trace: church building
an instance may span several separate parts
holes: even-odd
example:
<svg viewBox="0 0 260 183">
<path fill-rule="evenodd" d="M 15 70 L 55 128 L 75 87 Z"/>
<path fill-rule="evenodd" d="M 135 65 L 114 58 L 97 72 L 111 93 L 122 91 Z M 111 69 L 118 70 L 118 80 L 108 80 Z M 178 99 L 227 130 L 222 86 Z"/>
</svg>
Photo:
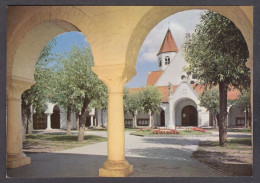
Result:
<svg viewBox="0 0 260 183">
<path fill-rule="evenodd" d="M 170 29 L 168 29 L 159 51 L 157 54 L 158 70 L 150 72 L 148 76 L 146 85 L 157 86 L 162 96 L 162 102 L 158 109 L 159 112 L 154 114 L 154 125 L 157 127 L 176 128 L 176 126 L 185 126 L 208 127 L 213 125 L 213 119 L 211 113 L 204 108 L 200 106 L 199 96 L 202 94 L 204 89 L 202 85 L 195 85 L 197 81 L 192 75 L 188 75 L 184 70 L 184 67 L 188 65 L 184 58 L 182 49 L 178 49 Z M 47 109 L 45 112 L 46 115 L 44 120 L 38 120 L 43 122 L 36 122 L 37 118 L 34 118 L 34 127 L 44 129 L 50 129 L 57 128 L 66 129 L 66 111 L 54 104 L 47 103 Z M 151 114 L 145 114 L 136 110 L 136 115 L 133 126 L 133 116 L 129 114 L 125 113 L 125 127 L 146 128 L 151 127 Z M 107 127 L 107 110 L 103 109 L 91 109 L 89 118 L 87 120 L 86 126 L 91 127 L 95 126 L 102 127 Z M 244 126 L 245 122 L 245 112 L 233 106 L 228 106 L 228 126 Z M 228 91 L 228 100 L 235 100 L 238 96 L 239 91 L 235 90 Z M 77 121 L 76 114 L 73 112 L 71 121 L 72 123 L 72 128 L 75 130 Z M 130 88 L 130 92 L 136 92 L 141 90 L 141 88 Z"/>
<path fill-rule="evenodd" d="M 189 75 L 184 71 L 184 67 L 188 65 L 184 58 L 182 49 L 178 49 L 170 29 L 168 29 L 157 56 L 158 70 L 150 72 L 148 76 L 146 85 L 157 86 L 162 95 L 163 99 L 161 104 L 159 107 L 159 114 L 154 114 L 155 126 L 161 127 L 174 128 L 177 126 L 188 126 L 205 127 L 212 126 L 212 116 L 209 111 L 199 105 L 199 97 L 203 92 L 204 89 L 202 85 L 194 85 L 198 81 L 191 76 L 193 75 Z M 245 115 L 243 111 L 233 106 L 228 106 L 228 126 L 243 126 L 245 123 Z M 151 117 L 147 114 L 137 113 L 136 121 L 137 127 L 149 126 Z M 238 96 L 239 91 L 235 90 L 228 91 L 228 100 L 235 100 Z M 125 114 L 125 125 L 132 126 L 132 119 L 131 115 Z M 132 92 L 139 89 L 133 88 Z"/>
</svg>

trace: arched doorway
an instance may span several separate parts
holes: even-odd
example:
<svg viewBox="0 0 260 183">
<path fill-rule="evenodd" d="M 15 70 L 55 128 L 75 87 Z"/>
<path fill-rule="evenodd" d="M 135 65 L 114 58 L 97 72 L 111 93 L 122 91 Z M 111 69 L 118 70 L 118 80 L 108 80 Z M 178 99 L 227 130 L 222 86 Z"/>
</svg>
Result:
<svg viewBox="0 0 260 183">
<path fill-rule="evenodd" d="M 196 108 L 193 106 L 189 105 L 187 106 L 182 109 L 182 114 L 181 112 L 182 116 L 181 120 L 182 122 L 182 126 L 197 126 L 198 124 L 198 117 Z"/>
<path fill-rule="evenodd" d="M 58 106 L 56 104 L 53 109 L 53 113 L 51 115 L 51 128 L 54 129 L 60 129 L 60 110 Z"/>
<path fill-rule="evenodd" d="M 165 126 L 165 112 L 163 109 L 160 113 L 160 124 L 161 126 Z"/>
</svg>

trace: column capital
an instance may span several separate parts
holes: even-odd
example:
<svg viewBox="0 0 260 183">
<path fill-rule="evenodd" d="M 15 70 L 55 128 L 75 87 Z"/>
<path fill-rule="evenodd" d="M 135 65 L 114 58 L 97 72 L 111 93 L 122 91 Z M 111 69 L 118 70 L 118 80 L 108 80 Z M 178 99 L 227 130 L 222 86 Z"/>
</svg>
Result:
<svg viewBox="0 0 260 183">
<path fill-rule="evenodd" d="M 136 71 L 132 69 L 128 66 L 124 64 L 120 64 L 116 65 L 98 66 L 96 66 L 92 67 L 93 72 L 97 74 L 98 78 L 104 82 L 108 88 L 109 94 L 116 93 L 123 93 L 123 88 L 125 83 L 131 80 L 132 77 L 136 75 Z"/>
<path fill-rule="evenodd" d="M 29 89 L 35 82 L 35 81 L 24 78 L 14 76 L 10 78 L 7 78 L 7 85 L 6 89 L 7 95 L 8 100 L 21 100 L 21 96 L 23 92 Z"/>
</svg>

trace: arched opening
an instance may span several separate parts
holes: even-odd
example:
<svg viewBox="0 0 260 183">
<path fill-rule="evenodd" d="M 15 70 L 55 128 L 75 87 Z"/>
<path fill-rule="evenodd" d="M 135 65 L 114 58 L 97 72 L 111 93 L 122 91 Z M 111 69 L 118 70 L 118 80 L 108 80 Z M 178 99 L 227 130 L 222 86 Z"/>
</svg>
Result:
<svg viewBox="0 0 260 183">
<path fill-rule="evenodd" d="M 165 112 L 163 109 L 160 113 L 160 126 L 165 126 Z"/>
<path fill-rule="evenodd" d="M 175 108 L 175 125 L 178 126 L 197 126 L 199 125 L 198 116 L 197 105 L 193 100 L 189 98 L 183 97 L 176 101 L 174 106 Z"/>
<path fill-rule="evenodd" d="M 60 110 L 58 106 L 56 104 L 53 109 L 53 113 L 51 115 L 51 128 L 56 129 L 60 129 Z"/>
<path fill-rule="evenodd" d="M 185 106 L 182 110 L 181 114 L 182 118 L 181 120 L 182 124 L 182 126 L 197 126 L 198 124 L 198 114 L 196 108 L 194 106 L 188 105 L 189 106 Z"/>
</svg>

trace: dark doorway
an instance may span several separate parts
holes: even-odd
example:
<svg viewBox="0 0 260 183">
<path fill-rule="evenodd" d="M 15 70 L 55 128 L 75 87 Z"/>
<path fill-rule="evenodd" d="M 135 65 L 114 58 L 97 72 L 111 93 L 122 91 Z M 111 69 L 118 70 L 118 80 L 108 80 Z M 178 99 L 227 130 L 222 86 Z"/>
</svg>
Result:
<svg viewBox="0 0 260 183">
<path fill-rule="evenodd" d="M 89 115 L 87 115 L 86 120 L 86 125 L 84 126 L 89 127 L 91 126 L 91 116 Z"/>
<path fill-rule="evenodd" d="M 197 126 L 198 123 L 197 112 L 196 108 L 190 105 L 187 106 L 182 109 L 182 126 Z"/>
<path fill-rule="evenodd" d="M 34 115 L 33 113 L 33 129 L 46 129 L 47 127 L 47 118 L 46 114 L 42 113 L 42 114 L 35 113 Z"/>
<path fill-rule="evenodd" d="M 51 128 L 54 129 L 60 129 L 60 110 L 58 106 L 56 104 L 53 109 L 53 113 L 51 115 Z"/>
<path fill-rule="evenodd" d="M 163 109 L 160 113 L 160 116 L 161 126 L 165 126 L 165 111 Z"/>
</svg>

